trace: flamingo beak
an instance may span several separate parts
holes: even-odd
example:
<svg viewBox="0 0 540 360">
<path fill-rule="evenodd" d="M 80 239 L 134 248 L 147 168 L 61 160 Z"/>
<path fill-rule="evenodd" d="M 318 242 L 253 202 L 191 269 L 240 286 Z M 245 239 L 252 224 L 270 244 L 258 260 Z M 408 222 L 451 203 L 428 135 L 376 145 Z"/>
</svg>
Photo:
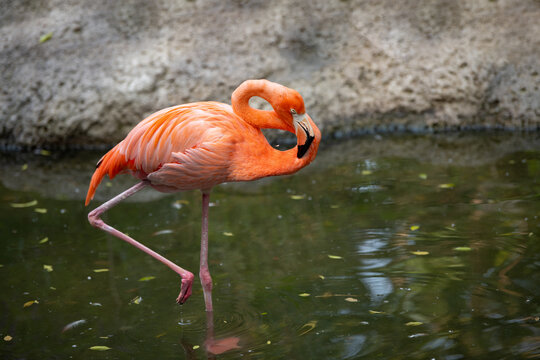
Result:
<svg viewBox="0 0 540 360">
<path fill-rule="evenodd" d="M 296 134 L 298 141 L 298 149 L 297 158 L 299 159 L 303 157 L 306 153 L 311 145 L 315 137 L 314 132 L 309 120 L 309 116 L 306 114 L 293 114 L 293 122 L 295 129 Z M 303 132 L 298 131 L 303 129 Z"/>
</svg>

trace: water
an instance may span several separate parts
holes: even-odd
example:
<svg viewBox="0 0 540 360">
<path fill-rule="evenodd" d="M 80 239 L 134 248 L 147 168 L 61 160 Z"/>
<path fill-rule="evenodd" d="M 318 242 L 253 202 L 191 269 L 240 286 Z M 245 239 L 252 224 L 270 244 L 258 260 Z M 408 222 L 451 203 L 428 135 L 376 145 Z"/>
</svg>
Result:
<svg viewBox="0 0 540 360">
<path fill-rule="evenodd" d="M 296 175 L 245 184 L 228 184 L 212 191 L 210 214 L 210 267 L 214 282 L 214 319 L 206 317 L 201 287 L 196 278 L 193 295 L 182 308 L 174 303 L 180 287 L 180 278 L 169 269 L 134 248 L 88 225 L 83 200 L 92 170 L 101 153 L 57 154 L 4 154 L 0 159 L 0 195 L 1 281 L 0 354 L 3 359 L 191 358 L 316 359 L 415 359 L 540 358 L 540 139 L 539 135 L 444 135 L 434 136 L 364 137 L 322 147 L 316 162 Z M 197 275 L 200 228 L 200 194 L 196 192 L 166 195 L 147 190 L 109 212 L 104 219 Z M 90 208 L 135 182 L 128 175 L 104 182 Z M 107 351 L 90 350 L 95 346 L 107 346 Z"/>
</svg>

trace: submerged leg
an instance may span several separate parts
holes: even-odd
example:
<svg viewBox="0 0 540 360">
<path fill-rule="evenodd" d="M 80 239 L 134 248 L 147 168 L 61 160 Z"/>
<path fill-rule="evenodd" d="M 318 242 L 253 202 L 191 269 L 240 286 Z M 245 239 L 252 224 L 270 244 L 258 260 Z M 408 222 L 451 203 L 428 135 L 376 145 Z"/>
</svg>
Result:
<svg viewBox="0 0 540 360">
<path fill-rule="evenodd" d="M 212 298 L 212 281 L 208 266 L 208 217 L 209 201 L 210 193 L 203 191 L 202 196 L 202 215 L 201 238 L 200 265 L 200 269 L 199 273 L 201 284 L 203 288 L 205 303 L 205 307 L 207 312 L 213 311 Z"/>
<path fill-rule="evenodd" d="M 182 277 L 181 288 L 180 293 L 176 301 L 180 304 L 182 304 L 188 299 L 192 292 L 192 284 L 194 277 L 192 273 L 180 267 L 169 260 L 123 233 L 103 222 L 99 216 L 116 205 L 123 200 L 139 191 L 150 184 L 144 180 L 120 194 L 106 202 L 89 213 L 88 218 L 91 225 L 119 238 L 125 241 L 158 260 L 166 265 Z"/>
</svg>

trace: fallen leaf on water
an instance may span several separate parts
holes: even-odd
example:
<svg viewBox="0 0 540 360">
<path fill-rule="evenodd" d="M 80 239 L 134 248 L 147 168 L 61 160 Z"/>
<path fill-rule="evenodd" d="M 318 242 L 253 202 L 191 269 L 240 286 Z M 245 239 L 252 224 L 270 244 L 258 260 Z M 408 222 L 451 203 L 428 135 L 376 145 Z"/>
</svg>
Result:
<svg viewBox="0 0 540 360">
<path fill-rule="evenodd" d="M 412 225 L 410 228 L 411 231 L 415 231 L 419 229 L 421 227 L 417 225 Z"/>
<path fill-rule="evenodd" d="M 110 270 L 107 268 L 100 268 L 98 269 L 94 269 L 93 272 L 98 273 L 104 272 L 108 272 Z"/>
<path fill-rule="evenodd" d="M 328 298 L 334 296 L 331 292 L 325 292 L 325 293 L 321 295 L 318 295 L 315 297 L 320 298 Z"/>
<path fill-rule="evenodd" d="M 6 335 L 3 339 L 4 339 L 4 341 L 8 342 L 12 340 L 13 339 L 10 335 Z"/>
<path fill-rule="evenodd" d="M 385 314 L 385 312 L 381 311 L 369 310 L 369 313 L 372 314 Z"/>
<path fill-rule="evenodd" d="M 48 288 L 51 290 L 57 290 L 55 287 L 51 286 Z"/>
<path fill-rule="evenodd" d="M 338 209 L 340 206 L 336 204 L 337 205 L 330 205 L 330 208 L 334 209 Z"/>
<path fill-rule="evenodd" d="M 223 235 L 226 236 L 230 237 L 234 235 L 232 232 L 229 232 L 225 231 L 224 230 Z"/>
<path fill-rule="evenodd" d="M 165 332 L 163 332 L 159 334 L 154 337 L 159 338 L 166 335 L 168 333 Z"/>
<path fill-rule="evenodd" d="M 38 213 L 44 214 L 47 213 L 47 209 L 45 208 L 35 208 L 34 211 Z"/>
<path fill-rule="evenodd" d="M 451 183 L 446 183 L 442 184 L 439 184 L 438 187 L 442 189 L 450 189 L 455 187 L 455 184 Z"/>
<path fill-rule="evenodd" d="M 269 340 L 266 342 L 269 346 L 271 343 L 271 341 Z"/>
<path fill-rule="evenodd" d="M 333 255 L 329 255 L 327 256 L 331 259 L 342 259 L 342 258 L 341 256 Z"/>
<path fill-rule="evenodd" d="M 404 325 L 409 326 L 418 326 L 423 324 L 422 322 L 414 321 L 410 322 L 408 322 Z"/>
<path fill-rule="evenodd" d="M 412 254 L 420 256 L 428 255 L 430 253 L 427 251 L 414 251 L 410 253 L 412 253 Z"/>
<path fill-rule="evenodd" d="M 53 267 L 54 266 L 45 264 L 42 266 L 44 267 L 42 268 L 48 272 L 52 272 L 53 271 Z"/>
<path fill-rule="evenodd" d="M 146 276 L 141 278 L 137 281 L 149 281 L 155 279 L 155 276 Z"/>
<path fill-rule="evenodd" d="M 368 175 L 372 174 L 372 171 L 368 170 L 362 170 L 361 174 L 364 175 Z"/>
<path fill-rule="evenodd" d="M 302 293 L 298 295 L 301 297 L 308 297 L 311 295 L 308 293 Z"/>
<path fill-rule="evenodd" d="M 453 248 L 453 250 L 457 251 L 468 252 L 466 251 L 470 251 L 473 250 L 469 247 L 463 246 L 459 246 L 461 247 L 457 247 Z"/>
<path fill-rule="evenodd" d="M 45 156 L 50 156 L 51 154 L 51 152 L 49 150 L 41 149 L 39 152 L 40 155 Z"/>
<path fill-rule="evenodd" d="M 195 345 L 191 348 L 193 348 L 193 350 L 199 349 L 201 347 L 199 345 Z"/>
<path fill-rule="evenodd" d="M 85 319 L 79 319 L 81 320 L 77 320 L 70 323 L 63 327 L 62 333 L 66 331 L 70 330 L 83 324 L 87 322 L 86 321 Z"/>
<path fill-rule="evenodd" d="M 299 336 L 302 336 L 311 331 L 316 327 L 317 323 L 316 319 L 311 321 L 303 325 L 299 330 L 306 329 L 300 333 Z"/>
<path fill-rule="evenodd" d="M 53 34 L 54 33 L 50 32 L 49 33 L 42 35 L 39 40 L 40 43 L 43 43 L 51 39 Z"/>
<path fill-rule="evenodd" d="M 43 244 L 47 242 L 48 242 L 49 238 L 47 237 L 44 238 L 39 241 L 39 244 Z"/>
<path fill-rule="evenodd" d="M 348 297 L 344 299 L 345 301 L 350 302 L 358 302 L 358 299 L 350 297 Z"/>
<path fill-rule="evenodd" d="M 27 170 L 28 166 L 29 165 L 25 163 L 25 165 L 24 163 L 21 167 L 21 171 L 23 171 Z"/>
<path fill-rule="evenodd" d="M 39 304 L 38 300 L 30 300 L 32 301 L 28 301 L 25 303 L 23 305 L 24 308 L 31 306 L 34 304 Z"/>
<path fill-rule="evenodd" d="M 307 196 L 305 195 L 291 195 L 290 198 L 294 200 L 300 200 L 305 198 Z"/>
<path fill-rule="evenodd" d="M 93 346 L 89 348 L 90 350 L 99 351 L 106 351 L 111 349 L 110 347 L 106 346 Z"/>
<path fill-rule="evenodd" d="M 105 186 L 108 187 L 112 187 L 112 185 L 113 185 L 111 181 L 107 181 L 106 183 L 105 181 Z"/>
<path fill-rule="evenodd" d="M 34 206 L 38 204 L 37 200 L 32 200 L 32 201 L 24 203 L 11 203 L 10 206 L 14 208 L 23 208 L 30 207 Z"/>
<path fill-rule="evenodd" d="M 156 236 L 160 235 L 169 234 L 173 233 L 173 230 L 169 229 L 163 229 L 165 230 L 161 230 L 153 233 L 152 236 Z"/>
<path fill-rule="evenodd" d="M 418 176 L 420 179 L 425 180 L 427 179 L 427 174 L 423 173 L 420 173 Z"/>
<path fill-rule="evenodd" d="M 318 275 L 318 277 L 322 280 L 324 280 L 326 278 L 322 275 Z"/>
<path fill-rule="evenodd" d="M 137 296 L 131 300 L 130 303 L 135 304 L 137 305 L 141 303 L 142 299 L 142 297 L 141 296 Z"/>
</svg>

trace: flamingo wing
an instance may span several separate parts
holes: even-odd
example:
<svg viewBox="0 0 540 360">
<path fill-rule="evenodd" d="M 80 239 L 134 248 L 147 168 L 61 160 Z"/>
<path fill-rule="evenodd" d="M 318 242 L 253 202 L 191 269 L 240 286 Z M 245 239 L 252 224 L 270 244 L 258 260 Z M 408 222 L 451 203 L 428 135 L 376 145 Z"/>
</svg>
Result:
<svg viewBox="0 0 540 360">
<path fill-rule="evenodd" d="M 202 102 L 182 105 L 161 110 L 151 115 L 142 121 L 117 145 L 101 159 L 93 176 L 87 196 L 87 203 L 90 201 L 103 177 L 107 174 L 112 178 L 119 173 L 130 171 L 138 178 L 149 180 L 156 189 L 168 192 L 172 191 L 196 189 L 206 189 L 226 180 L 228 175 L 228 167 L 234 152 L 235 143 L 243 137 L 242 133 L 249 132 L 248 126 L 234 114 L 231 107 L 225 104 L 210 102 Z"/>
</svg>

